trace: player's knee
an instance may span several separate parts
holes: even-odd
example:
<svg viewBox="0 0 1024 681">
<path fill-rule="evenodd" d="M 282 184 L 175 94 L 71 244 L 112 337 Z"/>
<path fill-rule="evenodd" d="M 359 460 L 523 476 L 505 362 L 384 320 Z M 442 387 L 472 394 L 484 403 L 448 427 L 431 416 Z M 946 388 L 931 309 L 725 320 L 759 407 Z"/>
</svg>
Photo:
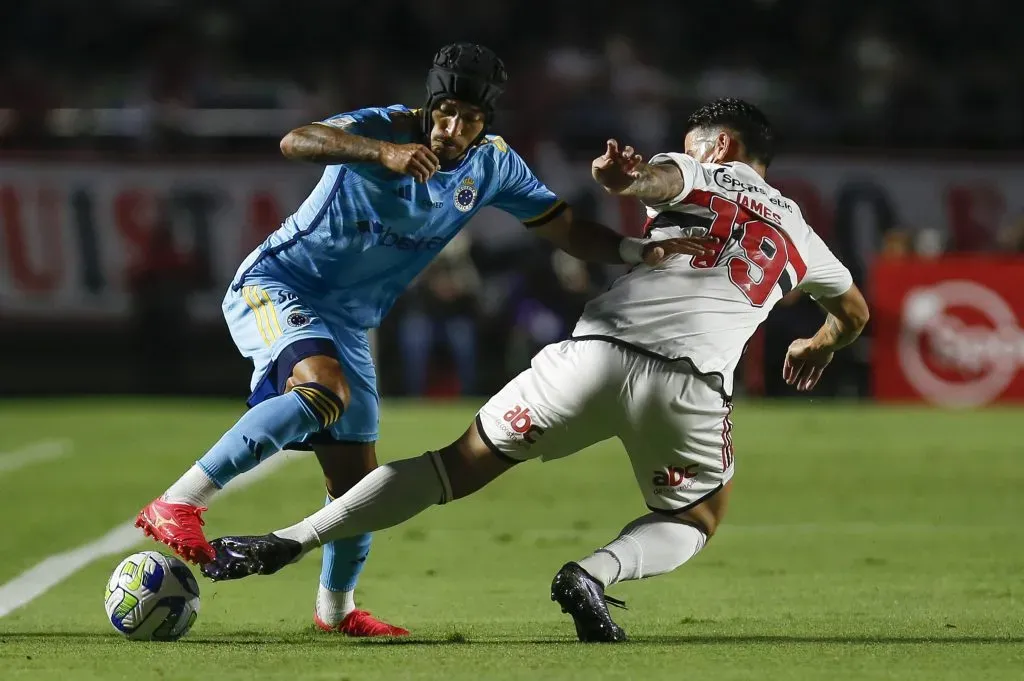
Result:
<svg viewBox="0 0 1024 681">
<path fill-rule="evenodd" d="M 439 460 L 444 468 L 450 484 L 453 499 L 458 499 L 469 495 L 484 487 L 500 475 L 511 468 L 513 464 L 497 457 L 476 433 L 474 428 L 470 428 L 460 439 L 439 451 Z"/>
<path fill-rule="evenodd" d="M 348 384 L 339 368 L 337 372 L 325 372 L 316 374 L 312 382 L 316 383 L 328 389 L 341 401 L 342 405 L 346 408 L 351 404 L 351 392 Z"/>
<path fill-rule="evenodd" d="M 287 382 L 287 386 L 289 390 L 299 385 L 312 383 L 327 389 L 342 402 L 346 409 L 351 403 L 351 391 L 340 365 L 336 359 L 324 356 L 315 356 L 303 360 L 297 364 Z"/>
<path fill-rule="evenodd" d="M 684 512 L 677 515 L 680 520 L 697 527 L 703 531 L 709 539 L 715 534 L 726 513 L 731 495 L 732 480 L 729 480 L 720 490 L 693 507 Z"/>
</svg>

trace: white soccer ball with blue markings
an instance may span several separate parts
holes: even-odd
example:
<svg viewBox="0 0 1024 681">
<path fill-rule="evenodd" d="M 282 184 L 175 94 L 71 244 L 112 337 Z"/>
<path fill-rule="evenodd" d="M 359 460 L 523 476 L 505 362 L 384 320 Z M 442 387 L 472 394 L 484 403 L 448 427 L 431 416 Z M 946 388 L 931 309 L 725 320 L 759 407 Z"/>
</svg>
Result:
<svg viewBox="0 0 1024 681">
<path fill-rule="evenodd" d="M 108 581 L 105 592 L 105 608 L 109 621 L 121 633 L 133 640 L 173 641 L 182 637 L 190 630 L 198 615 L 200 600 L 198 584 L 186 564 L 176 558 L 154 551 L 144 551 L 128 556 L 118 565 Z"/>
</svg>

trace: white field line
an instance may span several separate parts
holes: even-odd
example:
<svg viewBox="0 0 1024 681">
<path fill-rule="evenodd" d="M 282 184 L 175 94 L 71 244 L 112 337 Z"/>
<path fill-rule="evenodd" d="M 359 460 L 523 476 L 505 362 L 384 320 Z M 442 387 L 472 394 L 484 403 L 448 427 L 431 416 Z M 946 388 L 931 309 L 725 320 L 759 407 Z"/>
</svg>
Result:
<svg viewBox="0 0 1024 681">
<path fill-rule="evenodd" d="M 98 539 L 70 550 L 50 556 L 0 587 L 0 617 L 4 617 L 42 595 L 100 557 L 124 552 L 145 540 L 141 530 L 134 528 L 134 517 L 115 527 Z M 219 494 L 217 499 L 254 483 L 289 462 L 306 454 L 306 452 L 284 451 L 236 480 Z"/>
<path fill-rule="evenodd" d="M 69 456 L 73 450 L 73 442 L 69 439 L 55 439 L 38 441 L 14 451 L 0 453 L 0 475 L 11 472 L 29 466 Z"/>
</svg>

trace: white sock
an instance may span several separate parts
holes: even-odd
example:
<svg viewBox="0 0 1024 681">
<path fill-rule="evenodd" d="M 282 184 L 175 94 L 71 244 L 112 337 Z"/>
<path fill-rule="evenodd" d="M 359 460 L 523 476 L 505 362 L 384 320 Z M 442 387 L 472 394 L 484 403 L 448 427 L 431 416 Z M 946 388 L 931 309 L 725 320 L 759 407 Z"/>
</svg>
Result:
<svg viewBox="0 0 1024 681">
<path fill-rule="evenodd" d="M 318 545 L 359 534 L 381 530 L 402 523 L 435 504 L 445 503 L 451 499 L 451 487 L 438 452 L 429 452 L 419 457 L 392 462 L 377 468 L 366 476 L 346 493 L 296 525 L 274 532 L 277 536 L 299 541 L 306 551 Z"/>
<path fill-rule="evenodd" d="M 318 617 L 327 624 L 331 626 L 336 626 L 350 613 L 355 610 L 354 591 L 332 591 L 320 584 L 316 602 L 316 612 Z"/>
<path fill-rule="evenodd" d="M 206 507 L 218 490 L 217 486 L 198 465 L 194 465 L 160 497 L 165 501 L 176 503 L 185 503 L 195 506 Z"/>
<path fill-rule="evenodd" d="M 579 562 L 580 566 L 607 588 L 618 582 L 635 580 L 667 573 L 677 568 L 697 554 L 705 545 L 708 537 L 703 531 L 662 514 L 653 513 L 634 520 L 621 531 L 618 538 Z"/>
</svg>

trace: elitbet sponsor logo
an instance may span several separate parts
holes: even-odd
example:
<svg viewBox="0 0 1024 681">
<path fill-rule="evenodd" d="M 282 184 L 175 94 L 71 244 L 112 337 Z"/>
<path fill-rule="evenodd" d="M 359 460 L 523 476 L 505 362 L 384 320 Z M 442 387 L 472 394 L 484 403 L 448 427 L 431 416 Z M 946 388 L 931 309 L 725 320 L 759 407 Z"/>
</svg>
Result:
<svg viewBox="0 0 1024 681">
<path fill-rule="evenodd" d="M 1000 396 L 1024 367 L 1024 333 L 1012 308 L 1000 294 L 977 282 L 957 280 L 911 290 L 904 299 L 898 345 L 899 362 L 908 381 L 922 395 L 934 403 L 946 406 L 968 407 L 985 404 Z"/>
<path fill-rule="evenodd" d="M 539 437 L 544 434 L 544 430 L 533 423 L 533 418 L 530 412 L 530 408 L 524 408 L 517 404 L 514 408 L 506 412 L 503 417 L 504 422 L 503 426 L 507 434 L 514 438 L 521 437 L 524 444 L 527 446 L 534 444 Z"/>
<path fill-rule="evenodd" d="M 688 489 L 694 485 L 699 472 L 699 464 L 690 464 L 683 467 L 671 466 L 661 470 L 654 471 L 652 482 L 656 494 L 664 493 L 682 489 Z"/>
</svg>

